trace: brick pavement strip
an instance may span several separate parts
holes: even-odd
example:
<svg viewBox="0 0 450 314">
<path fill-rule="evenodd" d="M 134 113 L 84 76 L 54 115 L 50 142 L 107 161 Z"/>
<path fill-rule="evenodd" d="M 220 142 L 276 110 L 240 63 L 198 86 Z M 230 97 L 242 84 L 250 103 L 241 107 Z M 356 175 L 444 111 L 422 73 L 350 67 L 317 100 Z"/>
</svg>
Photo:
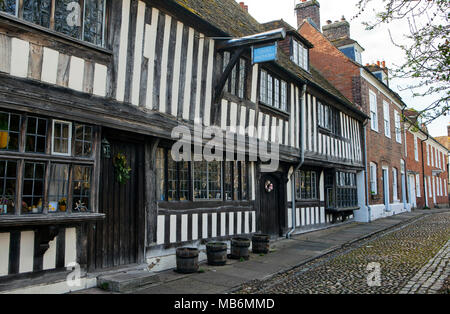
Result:
<svg viewBox="0 0 450 314">
<path fill-rule="evenodd" d="M 400 292 L 402 294 L 407 294 L 418 293 L 422 294 L 427 293 L 437 293 L 442 287 L 446 278 L 450 275 L 450 239 L 432 259 L 431 258 L 428 262 L 407 284 Z"/>
<path fill-rule="evenodd" d="M 377 235 L 364 241 L 355 243 L 347 248 L 341 249 L 329 255 L 312 261 L 299 267 L 265 280 L 257 280 L 242 286 L 236 293 L 381 293 L 438 293 L 449 273 L 449 266 L 450 212 L 445 212 L 422 217 L 422 218 L 381 235 Z M 373 271 L 367 267 L 371 263 L 378 263 L 380 271 L 380 284 L 369 284 L 368 275 Z"/>
</svg>

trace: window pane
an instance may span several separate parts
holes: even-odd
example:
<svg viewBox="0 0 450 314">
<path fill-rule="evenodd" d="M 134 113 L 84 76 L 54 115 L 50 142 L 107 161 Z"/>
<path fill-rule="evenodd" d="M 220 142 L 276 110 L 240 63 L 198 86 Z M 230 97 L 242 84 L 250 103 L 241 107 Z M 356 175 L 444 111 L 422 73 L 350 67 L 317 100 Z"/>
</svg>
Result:
<svg viewBox="0 0 450 314">
<path fill-rule="evenodd" d="M 92 154 L 92 139 L 93 127 L 89 126 L 77 124 L 75 126 L 75 156 L 80 157 L 90 157 Z"/>
<path fill-rule="evenodd" d="M 78 212 L 82 212 L 89 211 L 90 202 L 91 182 L 91 167 L 87 166 L 74 166 L 73 175 L 73 211 Z"/>
<path fill-rule="evenodd" d="M 62 33 L 75 38 L 80 38 L 81 30 L 81 13 L 80 0 L 57 0 L 55 7 L 55 30 Z"/>
<path fill-rule="evenodd" d="M 18 151 L 19 146 L 20 122 L 20 115 L 3 112 L 0 112 L 0 150 Z"/>
<path fill-rule="evenodd" d="M 164 149 L 160 148 L 158 148 L 156 155 L 156 168 L 157 196 L 157 200 L 165 201 L 165 159 L 164 155 L 165 153 Z"/>
<path fill-rule="evenodd" d="M 240 180 L 239 165 L 237 161 L 234 161 L 233 164 L 233 182 L 234 196 L 234 200 L 240 200 L 241 196 L 240 189 Z"/>
<path fill-rule="evenodd" d="M 61 164 L 52 164 L 50 170 L 50 175 L 48 192 L 49 212 L 62 211 L 66 211 L 67 205 L 68 186 L 69 184 L 68 180 L 69 176 L 69 165 Z"/>
<path fill-rule="evenodd" d="M 47 120 L 45 119 L 34 117 L 27 117 L 26 141 L 26 152 L 45 153 L 46 147 Z"/>
<path fill-rule="evenodd" d="M 44 177 L 45 169 L 46 165 L 43 163 L 25 162 L 25 168 L 23 182 L 24 187 L 22 194 L 22 213 L 41 213 L 43 208 L 44 182 Z"/>
<path fill-rule="evenodd" d="M 214 162 L 208 162 L 208 177 L 209 195 L 209 199 L 220 199 L 222 198 L 221 189 L 221 163 L 216 161 L 212 161 Z"/>
<path fill-rule="evenodd" d="M 194 165 L 194 198 L 197 199 L 206 199 L 208 198 L 207 189 L 207 163 L 204 161 L 197 161 L 193 163 Z"/>
<path fill-rule="evenodd" d="M 241 162 L 241 170 L 242 188 L 242 195 L 241 199 L 244 200 L 248 200 L 248 176 L 249 178 L 248 173 L 247 165 L 245 162 Z"/>
<path fill-rule="evenodd" d="M 103 45 L 103 32 L 104 10 L 104 0 L 85 0 L 84 21 L 84 40 L 88 42 L 92 43 L 96 45 Z"/>
<path fill-rule="evenodd" d="M 59 154 L 70 155 L 70 146 L 71 132 L 72 124 L 68 122 L 64 122 L 54 121 L 53 126 L 54 126 L 53 139 L 53 154 Z"/>
<path fill-rule="evenodd" d="M 227 161 L 226 163 L 225 161 L 224 180 L 224 186 L 225 200 L 233 200 L 233 191 L 232 187 L 233 175 L 233 161 Z"/>
<path fill-rule="evenodd" d="M 180 191 L 180 195 L 179 199 L 180 201 L 189 200 L 189 166 L 188 162 L 180 162 L 179 165 L 179 179 Z"/>
<path fill-rule="evenodd" d="M 169 153 L 168 160 L 168 201 L 173 201 L 178 199 L 177 193 L 177 189 L 176 185 L 177 181 L 177 168 L 176 162 L 172 159 L 170 154 Z"/>
<path fill-rule="evenodd" d="M 239 96 L 240 98 L 244 98 L 245 85 L 246 73 L 246 62 L 244 59 L 240 59 L 239 78 Z"/>
<path fill-rule="evenodd" d="M 16 15 L 16 0 L 0 0 L 0 11 L 5 12 L 9 14 Z"/>
<path fill-rule="evenodd" d="M 24 20 L 46 27 L 50 27 L 50 18 L 51 4 L 51 0 L 24 0 L 23 5 L 23 16 Z"/>
<path fill-rule="evenodd" d="M 15 206 L 16 186 L 16 179 L 17 163 L 14 161 L 0 160 L 0 215 L 5 214 L 10 214 L 14 213 Z"/>
</svg>

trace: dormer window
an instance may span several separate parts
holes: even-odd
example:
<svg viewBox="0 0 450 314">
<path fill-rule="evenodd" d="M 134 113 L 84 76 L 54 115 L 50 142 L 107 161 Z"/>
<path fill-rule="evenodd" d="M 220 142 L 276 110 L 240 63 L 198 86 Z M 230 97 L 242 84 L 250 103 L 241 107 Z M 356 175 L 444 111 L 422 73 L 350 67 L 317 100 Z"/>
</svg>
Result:
<svg viewBox="0 0 450 314">
<path fill-rule="evenodd" d="M 308 48 L 306 48 L 303 44 L 296 40 L 292 40 L 292 52 L 291 57 L 292 61 L 305 70 L 308 71 L 309 69 L 308 58 L 309 60 L 308 52 Z"/>
</svg>

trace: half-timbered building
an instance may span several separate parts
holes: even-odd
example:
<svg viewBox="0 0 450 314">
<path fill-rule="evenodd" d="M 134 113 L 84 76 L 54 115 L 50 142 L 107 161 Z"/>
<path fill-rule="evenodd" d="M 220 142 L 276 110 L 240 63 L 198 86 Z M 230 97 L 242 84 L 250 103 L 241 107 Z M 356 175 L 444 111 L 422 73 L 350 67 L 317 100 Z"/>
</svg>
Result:
<svg viewBox="0 0 450 314">
<path fill-rule="evenodd" d="M 0 291 L 27 288 L 30 293 L 44 282 L 61 292 L 95 285 L 95 276 L 86 274 L 122 266 L 137 265 L 156 271 L 175 266 L 175 248 L 187 245 L 203 246 L 208 240 L 262 232 L 278 237 L 298 227 L 320 227 L 352 214 L 362 200 L 357 186 L 364 159 L 361 128 L 366 116 L 331 85 L 309 63 L 310 43 L 283 24 L 289 35 L 279 44 L 277 61 L 253 65 L 250 46 L 241 49 L 223 44 L 228 40 L 261 33 L 274 28 L 257 22 L 233 0 L 210 1 L 190 0 L 163 1 L 111 0 L 32 1 L 8 0 L 0 3 Z M 224 136 L 232 134 L 233 145 L 224 149 L 221 158 L 207 161 L 201 153 L 208 142 L 207 138 L 193 144 L 191 154 L 182 148 L 188 160 L 175 160 L 172 154 L 174 128 L 182 127 L 193 135 L 209 125 Z M 269 173 L 263 171 L 266 163 L 248 153 L 266 143 L 278 148 L 278 169 Z M 80 266 L 82 284 L 71 288 L 66 282 L 67 273 Z"/>
</svg>

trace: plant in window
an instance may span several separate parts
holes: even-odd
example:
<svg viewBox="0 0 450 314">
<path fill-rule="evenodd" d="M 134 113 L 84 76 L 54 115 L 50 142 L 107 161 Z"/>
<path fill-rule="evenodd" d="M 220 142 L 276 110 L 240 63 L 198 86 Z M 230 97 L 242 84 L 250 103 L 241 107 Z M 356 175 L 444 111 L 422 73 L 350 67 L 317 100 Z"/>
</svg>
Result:
<svg viewBox="0 0 450 314">
<path fill-rule="evenodd" d="M 65 210 L 66 212 L 67 200 L 64 196 L 63 198 L 61 198 L 58 202 L 59 210 L 64 212 Z"/>
<path fill-rule="evenodd" d="M 8 125 L 8 117 L 7 115 L 5 120 L 2 116 L 2 119 L 0 119 L 0 149 L 3 149 L 7 147 L 9 138 Z"/>
<path fill-rule="evenodd" d="M 125 155 L 122 153 L 117 153 L 113 160 L 113 164 L 115 168 L 116 177 L 117 181 L 121 184 L 125 184 L 130 178 L 130 175 L 131 169 L 128 165 L 128 162 Z"/>
</svg>

